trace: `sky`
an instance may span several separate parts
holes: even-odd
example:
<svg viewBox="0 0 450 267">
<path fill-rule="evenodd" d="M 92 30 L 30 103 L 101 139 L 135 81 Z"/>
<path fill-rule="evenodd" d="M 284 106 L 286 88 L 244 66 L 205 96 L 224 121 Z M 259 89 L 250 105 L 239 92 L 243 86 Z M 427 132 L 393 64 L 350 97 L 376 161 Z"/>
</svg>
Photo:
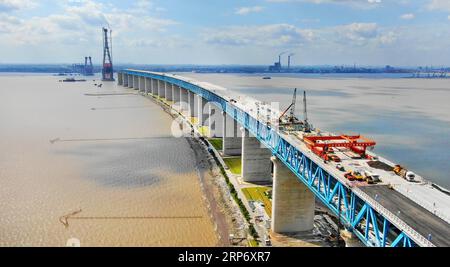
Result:
<svg viewBox="0 0 450 267">
<path fill-rule="evenodd" d="M 0 63 L 73 63 L 83 61 L 85 56 L 92 56 L 95 64 L 100 64 L 102 57 L 102 27 L 108 25 L 113 30 L 113 57 L 115 63 L 156 64 L 193 64 L 216 65 L 224 64 L 259 65 L 268 65 L 273 63 L 281 52 L 293 53 L 293 65 L 345 65 L 382 66 L 386 65 L 401 66 L 450 66 L 450 0 L 138 0 L 134 1 L 68 0 L 0 0 Z"/>
</svg>

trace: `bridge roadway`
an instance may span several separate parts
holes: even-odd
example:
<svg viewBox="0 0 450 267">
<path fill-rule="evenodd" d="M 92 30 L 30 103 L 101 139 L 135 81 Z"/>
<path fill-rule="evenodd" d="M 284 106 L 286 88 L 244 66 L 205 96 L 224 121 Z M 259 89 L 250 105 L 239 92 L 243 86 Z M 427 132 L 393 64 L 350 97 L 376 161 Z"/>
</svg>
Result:
<svg viewBox="0 0 450 267">
<path fill-rule="evenodd" d="M 373 186 L 368 186 L 360 187 L 360 189 L 369 195 L 374 197 L 378 195 L 377 200 L 380 204 L 391 212 L 395 214 L 407 224 L 414 227 L 414 229 L 422 235 L 426 237 L 431 233 L 431 242 L 439 247 L 450 247 L 450 227 L 446 222 L 433 214 L 429 211 L 412 201 L 397 191 L 390 189 L 385 185 L 375 185 Z"/>
<path fill-rule="evenodd" d="M 223 88 L 209 84 L 195 81 L 176 75 L 134 70 L 125 70 L 119 73 L 119 84 L 130 81 L 130 87 L 141 90 L 142 86 L 136 85 L 135 77 L 144 77 L 152 80 L 149 85 L 153 86 L 153 80 L 163 81 L 163 83 L 171 83 L 190 91 L 210 101 L 218 102 L 222 109 L 245 127 L 253 131 L 260 141 L 273 151 L 276 156 L 300 178 L 318 198 L 342 218 L 344 223 L 351 228 L 366 245 L 373 245 L 384 246 L 384 244 L 397 245 L 403 241 L 403 245 L 407 246 L 413 243 L 419 246 L 449 246 L 449 224 L 399 193 L 384 187 L 371 186 L 361 187 L 350 187 L 343 175 L 323 162 L 319 157 L 309 151 L 299 139 L 266 126 L 264 120 L 260 120 L 261 102 L 257 104 L 249 102 L 250 98 L 238 96 Z M 328 178 L 328 188 L 322 189 L 317 177 L 324 179 L 326 173 L 331 174 Z M 315 166 L 312 170 L 323 169 L 324 174 L 313 174 L 308 165 Z M 394 240 L 388 240 L 388 232 L 395 232 Z M 290 163 L 295 160 L 290 158 L 297 149 L 299 157 L 295 156 L 296 163 Z M 381 230 L 377 222 L 380 218 L 385 221 Z M 275 113 L 271 107 L 266 107 L 269 113 Z M 381 197 L 379 201 L 374 199 L 375 193 Z M 431 232 L 432 242 L 426 239 Z M 261 130 L 266 130 L 270 133 L 261 134 Z M 334 189 L 330 187 L 330 181 L 334 177 L 332 184 Z M 298 166 L 302 166 L 295 171 L 293 166 Z M 359 201 L 360 204 L 355 205 L 354 201 Z M 356 206 L 363 207 L 358 211 Z M 156 82 L 158 88 L 161 82 Z M 400 215 L 396 212 L 401 209 Z M 301 159 L 306 163 L 301 163 Z"/>
</svg>

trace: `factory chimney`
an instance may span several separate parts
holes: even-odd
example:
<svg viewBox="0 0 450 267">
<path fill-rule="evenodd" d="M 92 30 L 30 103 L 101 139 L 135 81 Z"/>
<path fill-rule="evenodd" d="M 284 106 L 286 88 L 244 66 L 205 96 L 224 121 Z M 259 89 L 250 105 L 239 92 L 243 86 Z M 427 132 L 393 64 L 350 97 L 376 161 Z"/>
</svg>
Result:
<svg viewBox="0 0 450 267">
<path fill-rule="evenodd" d="M 291 57 L 295 55 L 296 54 L 292 53 L 288 55 L 288 71 L 290 69 L 291 63 Z"/>
</svg>

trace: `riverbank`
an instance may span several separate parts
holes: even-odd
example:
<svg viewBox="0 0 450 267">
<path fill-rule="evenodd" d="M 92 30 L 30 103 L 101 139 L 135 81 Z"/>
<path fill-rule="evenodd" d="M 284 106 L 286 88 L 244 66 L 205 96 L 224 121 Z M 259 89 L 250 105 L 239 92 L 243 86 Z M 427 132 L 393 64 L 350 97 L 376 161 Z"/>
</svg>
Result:
<svg viewBox="0 0 450 267">
<path fill-rule="evenodd" d="M 204 194 L 204 200 L 208 208 L 211 220 L 214 225 L 219 240 L 217 246 L 248 246 L 248 233 L 245 219 L 231 195 L 228 187 L 221 172 L 219 167 L 212 156 L 208 151 L 208 147 L 201 141 L 199 135 L 192 134 L 190 137 L 183 137 L 191 147 L 193 155 L 195 159 L 200 185 Z M 165 112 L 175 119 L 181 116 L 178 112 L 172 109 L 168 104 L 163 102 L 159 99 L 150 95 L 146 96 L 143 96 L 161 107 Z M 185 120 L 182 121 L 180 127 L 184 127 L 191 128 L 191 125 Z"/>
</svg>

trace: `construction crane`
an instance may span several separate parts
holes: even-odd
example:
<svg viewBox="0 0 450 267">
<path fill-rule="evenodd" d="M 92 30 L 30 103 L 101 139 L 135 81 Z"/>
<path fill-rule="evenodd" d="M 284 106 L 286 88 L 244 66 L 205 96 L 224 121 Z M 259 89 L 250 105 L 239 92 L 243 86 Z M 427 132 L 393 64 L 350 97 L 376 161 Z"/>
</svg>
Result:
<svg viewBox="0 0 450 267">
<path fill-rule="evenodd" d="M 305 90 L 303 96 L 304 116 L 304 122 L 303 120 L 304 127 L 304 131 L 308 133 L 311 132 L 312 128 L 311 130 L 312 127 L 309 122 L 308 120 L 307 109 L 306 91 Z"/>
<path fill-rule="evenodd" d="M 288 118 L 287 122 L 289 123 L 293 123 L 295 119 L 295 110 L 296 102 L 297 88 L 295 88 L 294 91 L 292 102 L 284 112 L 283 112 L 279 118 L 279 123 L 280 125 L 283 124 L 282 119 L 289 110 L 290 110 L 290 115 Z"/>
<path fill-rule="evenodd" d="M 295 88 L 294 91 L 292 102 L 288 107 L 281 115 L 278 120 L 279 124 L 284 130 L 288 130 L 295 131 L 300 130 L 305 132 L 308 133 L 312 131 L 312 125 L 309 123 L 307 113 L 306 91 L 305 90 L 303 95 L 304 115 L 304 119 L 303 121 L 299 121 L 295 116 L 295 112 L 297 95 L 297 88 Z M 289 115 L 286 120 L 282 121 L 288 111 L 290 111 Z"/>
</svg>

